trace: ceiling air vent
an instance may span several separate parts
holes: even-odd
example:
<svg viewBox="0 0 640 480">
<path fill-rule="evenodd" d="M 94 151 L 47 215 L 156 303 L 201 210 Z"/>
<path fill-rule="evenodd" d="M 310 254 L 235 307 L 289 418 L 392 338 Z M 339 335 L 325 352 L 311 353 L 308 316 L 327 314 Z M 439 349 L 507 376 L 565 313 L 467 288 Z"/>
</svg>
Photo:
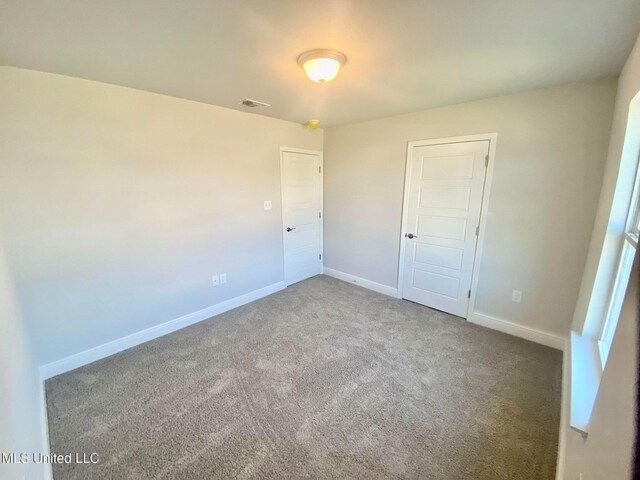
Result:
<svg viewBox="0 0 640 480">
<path fill-rule="evenodd" d="M 250 99 L 246 99 L 238 103 L 240 104 L 249 107 L 253 108 L 260 107 L 270 107 L 270 104 Z"/>
</svg>

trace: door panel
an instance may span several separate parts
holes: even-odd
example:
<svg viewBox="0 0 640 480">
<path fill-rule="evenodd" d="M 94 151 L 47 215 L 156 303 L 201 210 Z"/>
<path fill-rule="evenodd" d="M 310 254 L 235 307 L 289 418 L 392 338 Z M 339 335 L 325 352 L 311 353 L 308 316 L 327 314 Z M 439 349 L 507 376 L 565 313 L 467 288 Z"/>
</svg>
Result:
<svg viewBox="0 0 640 480">
<path fill-rule="evenodd" d="M 472 178 L 474 166 L 474 156 L 462 154 L 461 155 L 449 154 L 435 154 L 423 157 L 420 162 L 420 178 L 424 180 L 429 179 Z M 413 147 L 416 148 L 431 148 L 429 147 Z M 426 163 L 423 159 L 427 159 Z"/>
<path fill-rule="evenodd" d="M 448 217 L 423 214 L 417 216 L 417 225 L 413 230 L 417 235 L 434 237 L 451 240 L 463 240 L 466 232 L 467 219 L 463 218 Z"/>
<path fill-rule="evenodd" d="M 320 216 L 321 208 L 321 187 L 320 154 L 314 153 L 302 153 L 290 151 L 282 151 L 282 184 L 283 220 L 284 266 L 285 284 L 289 285 L 321 273 L 321 220 Z"/>
<path fill-rule="evenodd" d="M 457 293 L 459 289 L 460 280 L 458 278 L 440 274 L 433 272 L 414 269 L 412 287 L 430 293 L 436 293 L 453 299 L 457 298 Z"/>
<path fill-rule="evenodd" d="M 407 209 L 406 234 L 412 233 L 414 238 L 405 238 L 404 269 L 402 281 L 403 297 L 416 302 L 466 318 L 477 242 L 476 229 L 479 225 L 489 144 L 488 140 L 412 147 L 409 155 L 408 202 Z"/>
<path fill-rule="evenodd" d="M 414 263 L 447 268 L 455 270 L 459 270 L 462 264 L 463 254 L 463 249 L 457 248 L 445 247 L 433 244 L 419 244 L 415 243 L 415 248 Z"/>
<path fill-rule="evenodd" d="M 468 210 L 471 191 L 470 187 L 440 187 L 434 186 L 429 189 L 420 188 L 420 199 L 419 204 L 421 208 L 443 208 L 463 210 Z"/>
</svg>

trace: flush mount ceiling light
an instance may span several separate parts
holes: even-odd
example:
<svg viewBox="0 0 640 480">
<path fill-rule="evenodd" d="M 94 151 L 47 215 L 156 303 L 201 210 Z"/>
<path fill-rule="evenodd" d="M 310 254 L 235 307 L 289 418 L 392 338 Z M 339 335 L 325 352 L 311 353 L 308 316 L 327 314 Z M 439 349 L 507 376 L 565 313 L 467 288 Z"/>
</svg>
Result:
<svg viewBox="0 0 640 480">
<path fill-rule="evenodd" d="M 303 68 L 307 76 L 313 81 L 319 83 L 325 83 L 331 81 L 337 76 L 341 67 L 346 63 L 347 59 L 345 55 L 335 50 L 319 49 L 303 52 L 297 59 L 297 63 Z"/>
</svg>

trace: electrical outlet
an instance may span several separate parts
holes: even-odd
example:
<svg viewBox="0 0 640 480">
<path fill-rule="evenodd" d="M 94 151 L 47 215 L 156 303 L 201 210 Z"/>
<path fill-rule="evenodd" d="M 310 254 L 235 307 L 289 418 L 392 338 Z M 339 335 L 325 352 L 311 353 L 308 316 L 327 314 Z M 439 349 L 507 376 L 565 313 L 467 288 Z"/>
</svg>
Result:
<svg viewBox="0 0 640 480">
<path fill-rule="evenodd" d="M 272 208 L 272 201 L 266 201 L 265 199 L 264 204 L 264 210 L 271 210 Z"/>
<path fill-rule="evenodd" d="M 221 275 L 220 273 L 220 282 L 221 284 L 225 284 L 227 281 L 227 277 L 226 273 L 222 273 Z"/>
<path fill-rule="evenodd" d="M 517 303 L 521 303 L 522 299 L 522 291 L 517 290 L 513 290 L 512 295 L 512 301 Z"/>
<path fill-rule="evenodd" d="M 212 286 L 218 286 L 220 282 L 219 276 L 217 275 L 213 275 L 212 278 Z"/>
</svg>

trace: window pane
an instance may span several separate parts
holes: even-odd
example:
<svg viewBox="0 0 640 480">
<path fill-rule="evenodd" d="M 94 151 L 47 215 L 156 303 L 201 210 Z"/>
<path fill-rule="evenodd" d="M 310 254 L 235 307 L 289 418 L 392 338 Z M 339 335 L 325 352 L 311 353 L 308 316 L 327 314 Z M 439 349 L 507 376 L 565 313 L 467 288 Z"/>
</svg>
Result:
<svg viewBox="0 0 640 480">
<path fill-rule="evenodd" d="M 629 279 L 634 260 L 636 249 L 630 242 L 625 241 L 616 277 L 610 302 L 602 332 L 600 344 L 600 350 L 602 365 L 604 369 L 608 355 L 624 300 Z"/>
</svg>

